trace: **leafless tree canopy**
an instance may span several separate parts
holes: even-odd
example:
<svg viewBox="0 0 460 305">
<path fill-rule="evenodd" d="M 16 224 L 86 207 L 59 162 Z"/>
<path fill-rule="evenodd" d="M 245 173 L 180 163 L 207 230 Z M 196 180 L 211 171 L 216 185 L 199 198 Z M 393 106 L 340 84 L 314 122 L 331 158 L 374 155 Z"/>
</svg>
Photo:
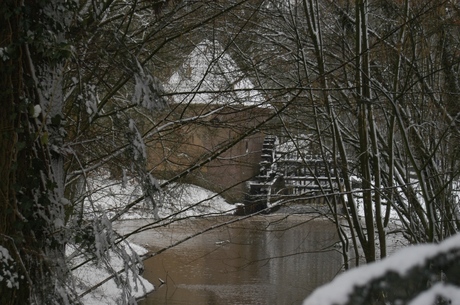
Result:
<svg viewBox="0 0 460 305">
<path fill-rule="evenodd" d="M 407 243 L 438 242 L 456 233 L 460 227 L 458 202 L 459 144 L 459 7 L 455 1 L 367 0 L 340 0 L 126 1 L 6 0 L 0 9 L 0 176 L 0 304 L 69 304 L 80 302 L 71 283 L 64 250 L 69 243 L 89 257 L 100 257 L 118 242 L 109 224 L 137 205 L 146 202 L 155 210 L 158 192 L 175 182 L 193 182 L 234 197 L 230 189 L 240 186 L 238 196 L 248 191 L 244 184 L 258 174 L 263 138 L 269 135 L 296 145 L 292 147 L 301 170 L 280 172 L 269 178 L 308 175 L 318 184 L 330 217 L 339 231 L 346 269 L 350 260 L 347 253 L 353 248 L 354 264 L 359 264 L 359 249 L 363 250 L 365 261 L 370 262 L 387 256 L 386 240 L 391 232 L 390 215 L 396 215 Z M 102 172 L 109 172 L 112 179 L 135 178 L 143 191 L 110 219 L 88 215 L 92 197 L 87 183 Z M 245 165 L 250 174 L 239 176 L 226 188 L 213 183 L 223 168 L 237 163 Z M 279 196 L 276 206 L 292 203 L 293 196 Z M 312 157 L 324 165 L 320 175 L 312 166 Z M 107 241 L 94 247 L 95 236 L 103 234 Z M 307 198 L 312 193 L 299 193 L 294 200 Z"/>
</svg>

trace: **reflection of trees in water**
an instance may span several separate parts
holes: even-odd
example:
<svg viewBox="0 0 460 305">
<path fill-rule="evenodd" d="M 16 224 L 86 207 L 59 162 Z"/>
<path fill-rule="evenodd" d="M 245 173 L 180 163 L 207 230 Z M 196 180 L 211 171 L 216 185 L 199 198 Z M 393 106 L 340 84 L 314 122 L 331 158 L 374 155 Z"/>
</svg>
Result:
<svg viewBox="0 0 460 305">
<path fill-rule="evenodd" d="M 171 249 L 147 261 L 145 276 L 153 273 L 153 282 L 159 278 L 171 277 L 167 293 L 163 287 L 152 294 L 150 298 L 159 300 L 168 297 L 170 301 L 204 302 L 211 298 L 221 298 L 216 304 L 222 304 L 222 298 L 252 304 L 260 303 L 273 304 L 300 302 L 308 293 L 318 286 L 331 280 L 342 267 L 341 254 L 327 249 L 337 241 L 335 227 L 329 221 L 317 220 L 310 221 L 311 216 L 291 216 L 287 217 L 270 215 L 271 216 L 259 216 L 205 233 L 181 245 Z M 210 225 L 209 220 L 197 219 L 187 229 L 191 234 L 194 229 L 200 230 L 204 225 Z M 149 241 L 153 246 L 155 240 Z M 182 235 L 178 229 L 178 234 Z"/>
<path fill-rule="evenodd" d="M 274 284 L 281 285 L 287 292 L 293 289 L 300 289 L 305 291 L 304 297 L 319 285 L 329 282 L 335 274 L 341 270 L 342 264 L 342 257 L 333 247 L 338 240 L 335 228 L 332 223 L 326 220 L 318 219 L 306 222 L 300 222 L 302 219 L 298 219 L 289 225 L 295 225 L 296 226 L 286 228 L 284 223 L 274 226 L 274 231 L 265 234 L 270 238 L 270 242 L 266 244 L 266 255 L 271 269 L 277 271 L 270 273 L 270 282 Z M 289 299 L 285 295 L 281 295 L 277 298 L 285 299 L 286 303 Z M 274 239 L 272 232 L 276 236 Z M 297 300 L 300 301 L 304 298 Z"/>
</svg>

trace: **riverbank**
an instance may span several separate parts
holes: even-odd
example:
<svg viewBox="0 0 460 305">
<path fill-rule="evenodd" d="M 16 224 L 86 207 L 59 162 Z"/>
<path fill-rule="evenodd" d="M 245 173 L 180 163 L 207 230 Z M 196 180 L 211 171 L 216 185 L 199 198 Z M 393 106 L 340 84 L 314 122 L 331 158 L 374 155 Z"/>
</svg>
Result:
<svg viewBox="0 0 460 305">
<path fill-rule="evenodd" d="M 119 252 L 109 251 L 106 259 L 95 261 L 89 261 L 83 256 L 77 256 L 72 261 L 72 266 L 79 266 L 72 272 L 77 292 L 81 298 L 81 302 L 85 305 L 109 305 L 118 304 L 121 294 L 128 290 L 133 298 L 139 299 L 150 293 L 154 290 L 154 286 L 146 279 L 141 274 L 143 270 L 142 261 L 142 256 L 148 253 L 147 249 L 136 244 L 126 242 L 122 248 L 129 257 L 124 256 Z M 73 248 L 67 251 L 72 257 Z M 117 276 L 112 275 L 117 272 Z"/>
<path fill-rule="evenodd" d="M 82 264 L 87 258 L 84 254 L 84 250 L 74 251 L 69 247 L 67 253 L 68 258 L 73 266 L 78 266 L 72 272 L 77 293 L 82 299 L 83 305 L 110 305 L 119 303 L 120 297 L 125 293 L 124 289 L 128 289 L 133 298 L 142 298 L 154 290 L 154 286 L 140 274 L 142 269 L 142 257 L 149 251 L 135 243 L 130 242 L 123 247 L 127 252 L 110 250 L 106 257 L 100 257 L 95 260 Z M 123 220 L 130 219 L 149 220 L 169 218 L 184 218 L 198 216 L 230 214 L 235 207 L 227 203 L 219 196 L 209 191 L 196 186 L 184 184 L 174 184 L 169 186 L 167 191 L 158 193 L 155 199 L 158 204 L 155 208 L 148 202 L 141 202 L 119 217 Z M 121 181 L 111 180 L 106 173 L 88 181 L 88 189 L 89 195 L 84 207 L 85 214 L 90 220 L 96 217 L 108 220 L 124 209 L 126 205 L 142 195 L 142 191 L 135 179 L 131 178 Z M 137 261 L 137 266 L 131 271 L 128 265 L 126 265 Z M 128 271 L 114 277 L 113 274 L 124 270 Z M 99 247 L 96 241 L 95 247 Z"/>
</svg>

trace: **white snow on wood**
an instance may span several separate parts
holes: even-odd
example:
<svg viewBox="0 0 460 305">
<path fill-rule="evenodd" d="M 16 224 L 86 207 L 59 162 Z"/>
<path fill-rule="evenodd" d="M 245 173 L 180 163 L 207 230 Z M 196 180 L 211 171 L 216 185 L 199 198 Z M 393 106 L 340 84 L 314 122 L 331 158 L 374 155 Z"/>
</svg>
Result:
<svg viewBox="0 0 460 305">
<path fill-rule="evenodd" d="M 38 118 L 38 117 L 42 111 L 41 107 L 40 105 L 36 105 L 33 107 L 33 111 L 32 116 L 34 118 Z"/>
<path fill-rule="evenodd" d="M 449 300 L 451 305 L 460 305 L 460 291 L 458 287 L 452 285 L 441 283 L 437 283 L 425 291 L 419 294 L 416 298 L 411 301 L 408 305 L 430 305 L 437 304 L 437 297 L 441 296 L 446 299 Z"/>
<path fill-rule="evenodd" d="M 8 250 L 0 245 L 0 282 L 5 281 L 7 287 L 9 288 L 13 288 L 18 289 L 19 287 L 19 278 L 17 273 L 11 270 L 14 270 L 14 261 L 10 254 Z"/>
<path fill-rule="evenodd" d="M 161 109 L 163 106 L 162 100 L 159 97 L 157 93 L 163 90 L 159 82 L 155 78 L 152 74 L 150 74 L 137 60 L 137 66 L 138 70 L 134 76 L 135 85 L 134 89 L 133 102 L 149 110 Z"/>
<path fill-rule="evenodd" d="M 131 143 L 133 147 L 133 157 L 135 161 L 145 160 L 147 155 L 146 150 L 145 144 L 143 140 L 143 138 L 138 129 L 134 120 L 130 118 L 129 123 L 129 128 L 133 134 L 133 136 L 131 140 Z"/>
<path fill-rule="evenodd" d="M 355 287 L 359 286 L 363 287 L 373 280 L 381 277 L 390 271 L 403 276 L 411 269 L 418 266 L 423 266 L 428 259 L 432 258 L 441 253 L 445 253 L 458 248 L 460 244 L 460 233 L 438 244 L 428 244 L 412 246 L 404 248 L 392 255 L 381 261 L 373 263 L 354 269 L 348 271 L 338 276 L 328 284 L 321 287 L 316 290 L 304 301 L 303 305 L 324 305 L 333 304 L 337 305 L 344 304 L 348 301 L 348 297 L 353 291 Z M 430 296 L 426 295 L 422 298 L 413 300 L 415 305 L 433 304 L 424 302 Z M 437 289 L 431 289 L 431 293 L 436 293 Z M 430 293 L 429 289 L 426 293 Z"/>
</svg>

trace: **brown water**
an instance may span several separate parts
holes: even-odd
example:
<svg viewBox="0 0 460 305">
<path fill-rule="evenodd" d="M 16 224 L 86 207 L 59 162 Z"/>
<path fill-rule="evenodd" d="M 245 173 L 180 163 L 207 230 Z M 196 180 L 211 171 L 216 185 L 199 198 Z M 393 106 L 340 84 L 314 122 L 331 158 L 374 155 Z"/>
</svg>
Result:
<svg viewBox="0 0 460 305">
<path fill-rule="evenodd" d="M 271 215 L 259 216 L 204 233 L 145 261 L 144 277 L 156 285 L 156 290 L 138 304 L 145 305 L 164 304 L 298 304 L 318 286 L 331 280 L 341 270 L 342 260 L 340 254 L 333 246 L 337 239 L 334 225 L 325 219 L 312 220 L 310 215 Z M 143 245 L 149 244 L 148 248 L 155 251 L 185 237 L 223 221 L 229 221 L 232 217 L 189 220 L 162 228 L 143 232 L 132 240 Z M 146 223 L 142 221 L 125 221 L 119 227 L 125 232 Z M 159 278 L 166 283 L 161 285 Z"/>
</svg>

